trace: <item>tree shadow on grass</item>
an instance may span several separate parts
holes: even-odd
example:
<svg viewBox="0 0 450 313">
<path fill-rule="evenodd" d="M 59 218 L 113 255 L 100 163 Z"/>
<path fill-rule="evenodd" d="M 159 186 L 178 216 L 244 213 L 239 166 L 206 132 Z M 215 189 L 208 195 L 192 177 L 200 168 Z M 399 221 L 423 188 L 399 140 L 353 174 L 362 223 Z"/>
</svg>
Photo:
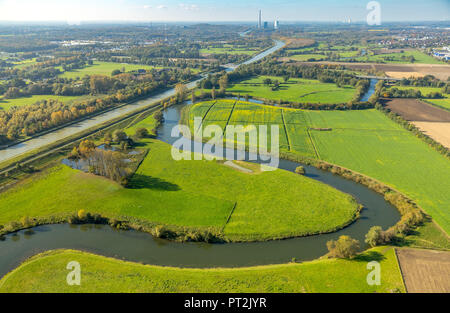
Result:
<svg viewBox="0 0 450 313">
<path fill-rule="evenodd" d="M 374 251 L 369 251 L 367 252 L 357 256 L 352 260 L 363 262 L 368 262 L 375 261 L 379 262 L 386 259 L 386 257 L 381 253 Z"/>
<path fill-rule="evenodd" d="M 131 189 L 150 189 L 170 191 L 177 191 L 182 189 L 178 185 L 153 177 L 145 175 L 139 174 L 134 174 L 130 181 L 127 184 L 126 188 Z"/>
</svg>

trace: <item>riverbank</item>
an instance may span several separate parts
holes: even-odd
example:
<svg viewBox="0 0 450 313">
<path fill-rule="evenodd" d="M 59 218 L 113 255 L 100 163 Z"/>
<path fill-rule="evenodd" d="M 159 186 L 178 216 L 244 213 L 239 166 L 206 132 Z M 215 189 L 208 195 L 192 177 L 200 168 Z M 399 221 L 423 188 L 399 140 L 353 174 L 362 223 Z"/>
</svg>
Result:
<svg viewBox="0 0 450 313">
<path fill-rule="evenodd" d="M 0 292 L 105 292 L 109 293 L 126 292 L 205 292 L 209 293 L 222 292 L 250 292 L 254 293 L 265 292 L 361 292 L 374 293 L 405 292 L 393 248 L 387 247 L 378 247 L 369 250 L 351 260 L 339 259 L 328 259 L 296 264 L 273 265 L 234 269 L 211 269 L 205 270 L 172 268 L 137 264 L 104 257 L 78 251 L 68 250 L 50 251 L 31 258 L 0 280 Z M 383 271 L 381 285 L 368 286 L 366 279 L 368 273 L 367 262 L 375 260 L 379 262 Z M 66 265 L 72 261 L 78 261 L 81 266 L 81 286 L 69 286 L 66 282 Z"/>
</svg>

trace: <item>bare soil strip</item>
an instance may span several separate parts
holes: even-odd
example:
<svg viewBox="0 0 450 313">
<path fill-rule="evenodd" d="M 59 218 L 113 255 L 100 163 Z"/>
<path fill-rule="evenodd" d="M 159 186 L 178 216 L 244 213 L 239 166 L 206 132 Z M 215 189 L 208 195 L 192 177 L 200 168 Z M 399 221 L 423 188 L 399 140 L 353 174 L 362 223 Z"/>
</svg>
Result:
<svg viewBox="0 0 450 313">
<path fill-rule="evenodd" d="M 413 121 L 412 123 L 417 127 L 424 133 L 436 141 L 440 143 L 444 146 L 450 149 L 450 123 L 446 122 L 445 123 L 437 122 L 425 122 Z"/>
<path fill-rule="evenodd" d="M 396 252 L 407 292 L 412 293 L 450 293 L 450 252 L 444 251 L 409 249 L 396 249 Z"/>
<path fill-rule="evenodd" d="M 400 115 L 405 119 L 409 121 L 430 122 L 450 122 L 450 111 L 444 110 L 431 105 L 420 101 L 416 99 L 385 99 L 381 101 L 392 111 Z"/>
</svg>

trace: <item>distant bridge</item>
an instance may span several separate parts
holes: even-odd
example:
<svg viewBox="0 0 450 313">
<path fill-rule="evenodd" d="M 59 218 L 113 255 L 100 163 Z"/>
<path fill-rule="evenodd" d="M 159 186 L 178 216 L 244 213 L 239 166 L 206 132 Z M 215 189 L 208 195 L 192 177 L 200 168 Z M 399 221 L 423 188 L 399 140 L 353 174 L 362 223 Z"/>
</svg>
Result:
<svg viewBox="0 0 450 313">
<path fill-rule="evenodd" d="M 358 75 L 357 78 L 370 79 L 387 80 L 400 81 L 403 79 L 398 78 L 386 77 L 377 76 L 363 75 Z"/>
</svg>

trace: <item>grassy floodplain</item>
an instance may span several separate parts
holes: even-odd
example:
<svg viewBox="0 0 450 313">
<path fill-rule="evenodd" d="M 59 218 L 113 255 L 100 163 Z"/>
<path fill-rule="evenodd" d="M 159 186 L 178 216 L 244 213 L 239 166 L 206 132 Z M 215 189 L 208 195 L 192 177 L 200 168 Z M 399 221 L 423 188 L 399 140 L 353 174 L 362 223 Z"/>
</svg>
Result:
<svg viewBox="0 0 450 313">
<path fill-rule="evenodd" d="M 36 217 L 70 214 L 82 209 L 92 213 L 99 213 L 107 217 L 133 219 L 165 225 L 193 229 L 211 229 L 218 233 L 222 233 L 230 240 L 241 241 L 264 240 L 297 236 L 330 231 L 343 226 L 357 217 L 358 205 L 352 197 L 324 184 L 305 177 L 281 170 L 251 174 L 241 172 L 217 162 L 205 161 L 174 161 L 171 155 L 171 146 L 156 140 L 147 139 L 144 145 L 150 152 L 126 188 L 110 180 L 75 170 L 63 165 L 56 166 L 49 171 L 29 179 L 14 188 L 2 193 L 0 199 L 0 224 L 5 224 L 11 221 L 19 221 L 23 216 Z"/>
<path fill-rule="evenodd" d="M 234 93 L 238 93 L 242 95 L 248 95 L 277 101 L 281 99 L 294 102 L 303 103 L 321 103 L 325 104 L 336 103 L 346 103 L 352 99 L 355 93 L 355 88 L 348 86 L 340 88 L 331 83 L 322 83 L 316 80 L 294 78 L 290 78 L 286 84 L 282 77 L 266 76 L 261 76 L 245 80 L 231 86 L 226 90 Z M 264 79 L 269 78 L 273 81 L 278 80 L 280 85 L 278 90 L 272 91 L 272 86 L 264 85 Z"/>
<path fill-rule="evenodd" d="M 417 202 L 427 213 L 431 215 L 446 232 L 450 232 L 450 195 L 448 191 L 450 184 L 450 162 L 422 141 L 375 109 L 352 111 L 315 111 L 288 109 L 241 102 L 219 100 L 214 106 L 212 102 L 203 102 L 192 107 L 190 111 L 191 124 L 194 116 L 203 116 L 205 126 L 214 123 L 224 127 L 228 120 L 244 125 L 266 123 L 280 124 L 280 139 L 281 149 L 316 158 L 348 168 L 379 180 L 404 193 Z M 318 131 L 325 128 L 330 128 L 330 131 Z M 206 115 L 208 107 L 212 107 Z"/>
<path fill-rule="evenodd" d="M 250 292 L 254 293 L 267 292 L 297 292 L 405 292 L 400 272 L 393 249 L 388 247 L 377 247 L 357 256 L 354 260 L 334 259 L 319 260 L 297 264 L 290 264 L 231 269 L 191 269 L 171 268 L 137 264 L 72 250 L 51 251 L 32 258 L 4 277 L 0 282 L 0 292 L 10 293 L 19 292 L 106 292 L 110 293 L 133 292 L 202 292 L 206 293 L 227 292 Z M 81 286 L 69 286 L 66 282 L 67 271 L 65 266 L 75 259 L 82 266 Z M 381 263 L 381 286 L 368 286 L 366 279 L 368 272 L 366 268 L 368 261 L 377 260 Z"/>
</svg>

